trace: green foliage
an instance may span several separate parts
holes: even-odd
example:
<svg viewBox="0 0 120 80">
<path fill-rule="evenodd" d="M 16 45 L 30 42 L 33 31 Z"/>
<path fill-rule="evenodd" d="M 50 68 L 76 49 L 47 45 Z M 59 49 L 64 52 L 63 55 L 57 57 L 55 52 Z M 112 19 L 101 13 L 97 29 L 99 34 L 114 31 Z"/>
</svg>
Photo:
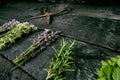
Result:
<svg viewBox="0 0 120 80">
<path fill-rule="evenodd" d="M 112 76 L 113 80 L 120 80 L 120 75 L 119 77 L 120 73 L 120 68 L 116 67 L 118 68 L 115 68 L 115 69 Z"/>
<path fill-rule="evenodd" d="M 16 27 L 13 28 L 9 31 L 1 36 L 0 41 L 0 49 L 3 49 L 6 45 L 10 45 L 11 43 L 15 42 L 16 39 L 20 37 L 24 34 L 29 33 L 29 32 L 37 30 L 37 27 L 33 26 L 35 25 L 31 25 L 27 22 L 22 23 L 18 24 L 17 23 Z"/>
<path fill-rule="evenodd" d="M 59 50 L 54 47 L 53 48 L 55 52 L 55 58 L 51 63 L 49 69 L 45 69 L 48 73 L 48 74 L 46 78 L 46 80 L 50 79 L 51 78 L 54 80 L 64 80 L 65 79 L 62 75 L 63 72 L 70 71 L 74 71 L 73 68 L 72 70 L 70 65 L 75 62 L 71 61 L 74 59 L 71 57 L 71 55 L 73 52 L 72 53 L 73 47 L 75 43 L 74 41 L 70 43 L 65 41 L 64 39 L 63 39 L 60 45 L 60 50 Z"/>
<path fill-rule="evenodd" d="M 102 61 L 102 66 L 98 72 L 99 76 L 100 77 L 96 80 L 120 80 L 120 75 L 119 77 L 120 71 L 120 56 L 116 56 L 118 57 L 114 57 L 107 61 Z"/>
</svg>

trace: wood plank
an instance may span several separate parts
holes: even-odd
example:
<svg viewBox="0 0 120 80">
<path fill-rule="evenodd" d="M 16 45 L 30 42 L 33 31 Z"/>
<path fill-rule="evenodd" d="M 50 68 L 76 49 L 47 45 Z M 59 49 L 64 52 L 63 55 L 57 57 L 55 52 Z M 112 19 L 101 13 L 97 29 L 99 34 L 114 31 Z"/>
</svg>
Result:
<svg viewBox="0 0 120 80">
<path fill-rule="evenodd" d="M 118 55 L 118 53 L 116 52 L 105 49 L 104 47 L 106 47 L 112 50 L 120 51 L 120 29 L 119 24 L 120 24 L 119 20 L 110 19 L 109 16 L 105 17 L 100 17 L 92 14 L 92 16 L 86 15 L 81 15 L 80 12 L 82 11 L 86 12 L 88 8 L 88 13 L 93 12 L 97 14 L 102 11 L 104 13 L 107 9 L 110 15 L 112 10 L 111 8 L 107 8 L 103 9 L 104 8 L 98 8 L 88 7 L 78 5 L 76 6 L 69 4 L 49 4 L 33 2 L 34 3 L 24 2 L 11 2 L 2 7 L 0 7 L 0 16 L 10 19 L 15 18 L 21 21 L 25 21 L 27 17 L 34 16 L 41 14 L 41 10 L 43 6 L 48 6 L 52 13 L 53 12 L 57 12 L 62 9 L 63 9 L 68 6 L 73 8 L 73 11 L 67 14 L 60 16 L 53 17 L 53 21 L 50 25 L 46 25 L 46 18 L 44 18 L 32 20 L 29 22 L 34 24 L 40 28 L 49 28 L 53 30 L 61 30 L 64 35 L 67 36 L 71 36 L 72 38 L 63 37 L 66 39 L 72 40 L 75 39 L 80 41 L 76 41 L 76 44 L 74 52 L 75 52 L 75 56 L 74 56 L 77 61 L 75 65 L 73 65 L 73 67 L 76 71 L 72 73 L 66 73 L 66 76 L 68 80 L 79 80 L 80 77 L 81 79 L 82 80 L 86 80 L 86 78 L 91 78 L 92 80 L 96 80 L 95 78 L 97 77 L 97 73 L 95 70 L 100 67 L 100 61 L 103 60 L 110 58 L 110 57 Z M 22 66 L 22 70 L 23 69 L 38 80 L 44 80 L 47 74 L 43 69 L 48 67 L 51 61 L 54 56 L 54 52 L 52 48 L 50 47 L 53 45 L 59 48 L 58 46 L 61 39 L 60 39 L 56 41 L 50 46 L 41 52 L 33 59 L 29 60 L 26 64 Z M 41 31 L 37 32 L 33 33 L 35 34 L 26 35 L 16 41 L 17 42 L 13 44 L 9 47 L 6 47 L 6 48 L 0 51 L 2 55 L 6 56 L 11 61 L 16 58 L 19 54 L 29 47 L 32 43 L 33 38 L 35 38 Z M 1 20 L 0 24 L 2 24 L 6 21 L 1 18 L 0 20 Z M 106 16 L 107 12 L 102 14 Z M 89 44 L 85 42 L 93 43 Z M 69 78 L 69 75 L 73 75 L 71 76 Z M 116 13 L 113 15 L 117 15 Z"/>
<path fill-rule="evenodd" d="M 88 7 L 78 5 L 74 6 L 75 5 L 65 4 L 58 4 L 56 5 L 36 3 L 36 2 L 31 3 L 27 4 L 29 2 L 14 2 L 10 3 L 1 9 L 0 7 L 0 15 L 1 13 L 2 17 L 6 17 L 10 19 L 15 18 L 22 21 L 23 21 L 27 20 L 25 19 L 31 16 L 35 16 L 41 14 L 41 9 L 46 5 L 48 6 L 51 12 L 57 12 L 62 9 L 63 9 L 68 6 L 73 8 L 73 11 L 68 14 L 62 15 L 63 16 L 58 16 L 53 18 L 52 24 L 48 25 L 46 25 L 46 18 L 44 18 L 32 20 L 30 22 L 34 24 L 40 28 L 48 28 L 57 30 L 61 30 L 64 34 L 65 35 L 71 36 L 76 39 L 80 39 L 79 40 L 91 43 L 108 48 L 112 50 L 115 50 L 120 52 L 120 32 L 119 34 L 120 30 L 119 24 L 120 25 L 119 19 L 118 19 L 120 15 L 119 16 L 119 12 L 118 14 L 119 9 L 115 7 L 115 8 L 108 7 L 102 8 L 104 7 L 95 7 L 95 8 L 87 6 Z M 118 20 L 113 20 L 117 17 Z M 19 8 L 23 6 L 26 6 L 22 8 Z M 8 10 L 9 14 L 7 12 Z M 10 16 L 13 15 L 15 16 Z"/>
<path fill-rule="evenodd" d="M 11 63 L 3 57 L 0 55 L 0 80 L 36 80 L 32 78 L 24 72 L 22 70 L 18 69 L 14 71 L 11 71 L 11 67 L 14 65 Z"/>
</svg>

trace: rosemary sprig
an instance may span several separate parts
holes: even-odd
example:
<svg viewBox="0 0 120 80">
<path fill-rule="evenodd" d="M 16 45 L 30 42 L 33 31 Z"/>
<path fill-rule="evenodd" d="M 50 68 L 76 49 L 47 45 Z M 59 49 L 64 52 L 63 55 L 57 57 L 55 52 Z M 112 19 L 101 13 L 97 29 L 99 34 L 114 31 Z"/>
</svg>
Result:
<svg viewBox="0 0 120 80">
<path fill-rule="evenodd" d="M 48 29 L 44 29 L 46 30 L 38 36 L 38 37 L 33 40 L 33 44 L 27 49 L 22 53 L 15 59 L 13 61 L 14 65 L 15 64 L 17 65 L 11 69 L 13 70 L 22 65 L 28 60 L 31 58 L 33 58 L 37 53 L 45 48 L 49 45 L 50 45 L 51 41 L 52 42 L 59 37 L 60 31 L 56 31 L 54 32 Z"/>
<path fill-rule="evenodd" d="M 65 80 L 65 79 L 62 75 L 63 72 L 71 71 L 75 71 L 72 69 L 71 70 L 71 66 L 70 66 L 73 62 L 74 64 L 73 59 L 71 56 L 71 54 L 74 52 L 72 52 L 74 44 L 75 44 L 75 41 L 71 42 L 72 43 L 67 42 L 63 39 L 60 45 L 60 50 L 59 50 L 54 47 L 53 48 L 55 52 L 55 58 L 51 63 L 49 68 L 48 69 L 44 69 L 48 72 L 46 79 L 47 80 L 52 78 L 54 80 Z"/>
<path fill-rule="evenodd" d="M 33 25 L 31 25 L 27 22 L 25 22 L 23 23 L 17 24 L 16 27 L 15 27 L 4 34 L 0 39 L 0 49 L 2 49 L 7 45 L 9 45 L 13 43 L 13 41 L 14 43 L 16 39 L 20 37 L 24 34 L 26 34 L 32 31 L 38 30 L 36 29 L 38 28 Z"/>
</svg>

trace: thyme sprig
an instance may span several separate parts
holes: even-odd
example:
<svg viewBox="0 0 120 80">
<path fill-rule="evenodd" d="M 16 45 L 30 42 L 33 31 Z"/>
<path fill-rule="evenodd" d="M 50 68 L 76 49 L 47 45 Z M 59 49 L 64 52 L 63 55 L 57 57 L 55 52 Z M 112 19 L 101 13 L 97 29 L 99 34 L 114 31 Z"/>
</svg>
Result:
<svg viewBox="0 0 120 80">
<path fill-rule="evenodd" d="M 53 48 L 55 52 L 55 58 L 51 63 L 49 68 L 44 70 L 48 71 L 46 72 L 48 73 L 46 79 L 47 80 L 52 78 L 54 80 L 65 80 L 65 79 L 62 75 L 63 72 L 71 71 L 75 71 L 72 69 L 71 70 L 71 66 L 70 66 L 73 62 L 74 64 L 73 59 L 71 56 L 71 55 L 73 52 L 72 51 L 74 47 L 73 47 L 75 43 L 75 41 L 74 41 L 70 43 L 66 41 L 63 39 L 60 45 L 60 50 L 59 50 L 54 47 Z"/>
<path fill-rule="evenodd" d="M 2 49 L 7 45 L 9 45 L 13 43 L 13 41 L 14 43 L 16 39 L 19 38 L 24 34 L 26 34 L 32 31 L 38 30 L 36 29 L 38 28 L 33 25 L 31 25 L 27 22 L 25 22 L 23 23 L 17 24 L 16 27 L 13 28 L 4 34 L 0 39 L 0 49 Z"/>
<path fill-rule="evenodd" d="M 45 29 L 44 32 L 39 35 L 38 36 L 37 38 L 33 39 L 33 44 L 27 49 L 22 53 L 15 59 L 13 61 L 14 65 L 15 64 L 17 65 L 11 69 L 13 70 L 17 68 L 17 67 L 22 65 L 29 59 L 34 57 L 37 53 L 45 48 L 50 45 L 51 41 L 52 42 L 59 37 L 60 31 L 56 31 L 54 32 L 49 29 Z"/>
</svg>

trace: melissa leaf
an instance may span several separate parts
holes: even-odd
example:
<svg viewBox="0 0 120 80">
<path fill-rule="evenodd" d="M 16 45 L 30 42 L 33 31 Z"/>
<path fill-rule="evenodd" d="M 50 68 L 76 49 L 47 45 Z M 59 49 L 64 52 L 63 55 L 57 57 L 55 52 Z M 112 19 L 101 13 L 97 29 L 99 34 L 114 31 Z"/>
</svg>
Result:
<svg viewBox="0 0 120 80">
<path fill-rule="evenodd" d="M 112 76 L 113 80 L 120 80 L 120 67 L 116 67 L 118 68 L 115 68 Z"/>
</svg>

